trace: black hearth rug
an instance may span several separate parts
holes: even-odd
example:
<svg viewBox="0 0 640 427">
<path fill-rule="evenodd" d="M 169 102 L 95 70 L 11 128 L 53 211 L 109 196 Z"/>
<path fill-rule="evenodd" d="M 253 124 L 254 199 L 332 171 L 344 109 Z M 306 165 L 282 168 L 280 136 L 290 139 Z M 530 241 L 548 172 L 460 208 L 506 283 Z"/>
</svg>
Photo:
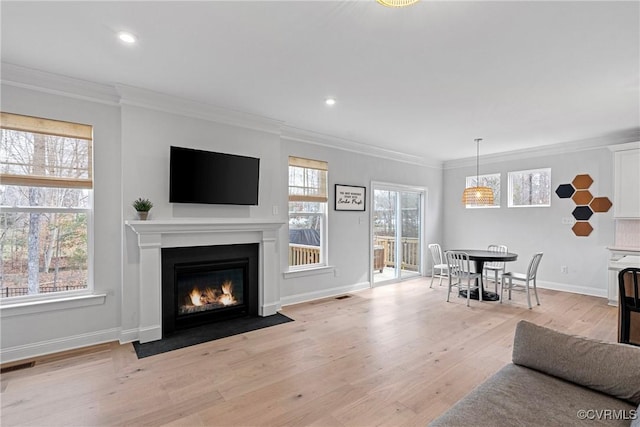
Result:
<svg viewBox="0 0 640 427">
<path fill-rule="evenodd" d="M 178 333 L 160 340 L 141 344 L 137 341 L 132 343 L 139 359 L 186 347 L 206 342 L 272 326 L 293 321 L 293 319 L 279 313 L 273 315 L 265 317 L 258 317 L 238 318 L 209 324 L 182 330 Z"/>
</svg>

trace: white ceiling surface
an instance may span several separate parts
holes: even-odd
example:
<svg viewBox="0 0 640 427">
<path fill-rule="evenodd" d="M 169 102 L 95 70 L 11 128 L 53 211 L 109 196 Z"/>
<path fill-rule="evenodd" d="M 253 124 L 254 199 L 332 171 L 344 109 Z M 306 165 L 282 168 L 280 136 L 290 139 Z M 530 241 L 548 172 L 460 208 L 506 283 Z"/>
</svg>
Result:
<svg viewBox="0 0 640 427">
<path fill-rule="evenodd" d="M 640 28 L 640 2 L 427 1 L 405 9 L 388 9 L 371 0 L 364 1 L 331 1 L 69 2 L 1 2 L 1 53 L 3 62 L 104 84 L 124 84 L 279 120 L 292 127 L 440 161 L 476 156 L 474 138 L 483 137 L 482 155 L 592 138 L 640 127 Z M 115 37 L 116 31 L 129 30 L 140 38 L 136 46 L 124 46 Z M 336 96 L 337 104 L 330 108 L 323 103 L 327 96 Z"/>
</svg>

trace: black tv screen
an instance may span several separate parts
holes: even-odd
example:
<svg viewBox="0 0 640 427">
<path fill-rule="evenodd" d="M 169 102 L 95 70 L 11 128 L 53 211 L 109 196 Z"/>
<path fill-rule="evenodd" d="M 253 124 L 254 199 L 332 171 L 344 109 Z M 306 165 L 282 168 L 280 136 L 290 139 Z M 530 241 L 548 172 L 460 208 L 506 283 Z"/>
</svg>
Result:
<svg viewBox="0 0 640 427">
<path fill-rule="evenodd" d="M 256 158 L 171 146 L 170 151 L 170 202 L 177 203 L 218 204 L 235 205 L 258 205 L 259 171 L 260 159 Z"/>
</svg>

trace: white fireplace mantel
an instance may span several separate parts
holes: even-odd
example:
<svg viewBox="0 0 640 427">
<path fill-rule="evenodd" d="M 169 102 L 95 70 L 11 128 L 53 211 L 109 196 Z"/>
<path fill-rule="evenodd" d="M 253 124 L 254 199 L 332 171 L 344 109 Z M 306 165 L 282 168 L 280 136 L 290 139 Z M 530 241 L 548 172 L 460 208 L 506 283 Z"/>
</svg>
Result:
<svg viewBox="0 0 640 427">
<path fill-rule="evenodd" d="M 255 243 L 259 243 L 259 293 L 258 297 L 259 315 L 266 316 L 274 314 L 281 308 L 278 275 L 278 268 L 280 261 L 278 255 L 278 231 L 285 222 L 268 219 L 252 218 L 218 218 L 214 219 L 179 219 L 135 221 L 128 221 L 124 223 L 138 235 L 139 261 L 138 289 L 139 305 L 137 338 L 142 343 L 162 339 L 161 278 L 162 259 L 161 248 Z"/>
<path fill-rule="evenodd" d="M 275 221 L 256 218 L 219 218 L 215 219 L 181 219 L 159 220 L 140 220 L 128 221 L 124 222 L 139 235 L 146 234 L 165 234 L 188 233 L 215 232 L 261 231 L 272 230 L 277 230 L 285 223 L 281 221 Z"/>
</svg>

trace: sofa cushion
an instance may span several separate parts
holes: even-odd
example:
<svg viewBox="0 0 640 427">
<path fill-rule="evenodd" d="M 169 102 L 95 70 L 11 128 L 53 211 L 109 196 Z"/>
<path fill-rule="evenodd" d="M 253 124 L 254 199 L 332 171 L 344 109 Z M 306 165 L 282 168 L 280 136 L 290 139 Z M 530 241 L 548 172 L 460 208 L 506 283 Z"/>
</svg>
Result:
<svg viewBox="0 0 640 427">
<path fill-rule="evenodd" d="M 588 426 L 629 426 L 630 419 L 609 419 L 592 416 L 586 421 L 581 417 L 582 411 L 597 410 L 626 411 L 617 413 L 629 414 L 635 406 L 615 398 L 542 373 L 525 367 L 509 364 L 480 385 L 441 416 L 428 425 L 432 427 L 453 426 L 490 426 L 494 427 L 533 426 L 561 426 L 584 425 L 588 421 Z"/>
<path fill-rule="evenodd" d="M 627 401 L 636 405 L 640 404 L 640 348 L 624 344 L 608 343 L 562 333 L 525 321 L 520 321 L 517 326 L 515 335 L 512 359 L 515 364 L 531 368 L 613 396 Z"/>
</svg>

